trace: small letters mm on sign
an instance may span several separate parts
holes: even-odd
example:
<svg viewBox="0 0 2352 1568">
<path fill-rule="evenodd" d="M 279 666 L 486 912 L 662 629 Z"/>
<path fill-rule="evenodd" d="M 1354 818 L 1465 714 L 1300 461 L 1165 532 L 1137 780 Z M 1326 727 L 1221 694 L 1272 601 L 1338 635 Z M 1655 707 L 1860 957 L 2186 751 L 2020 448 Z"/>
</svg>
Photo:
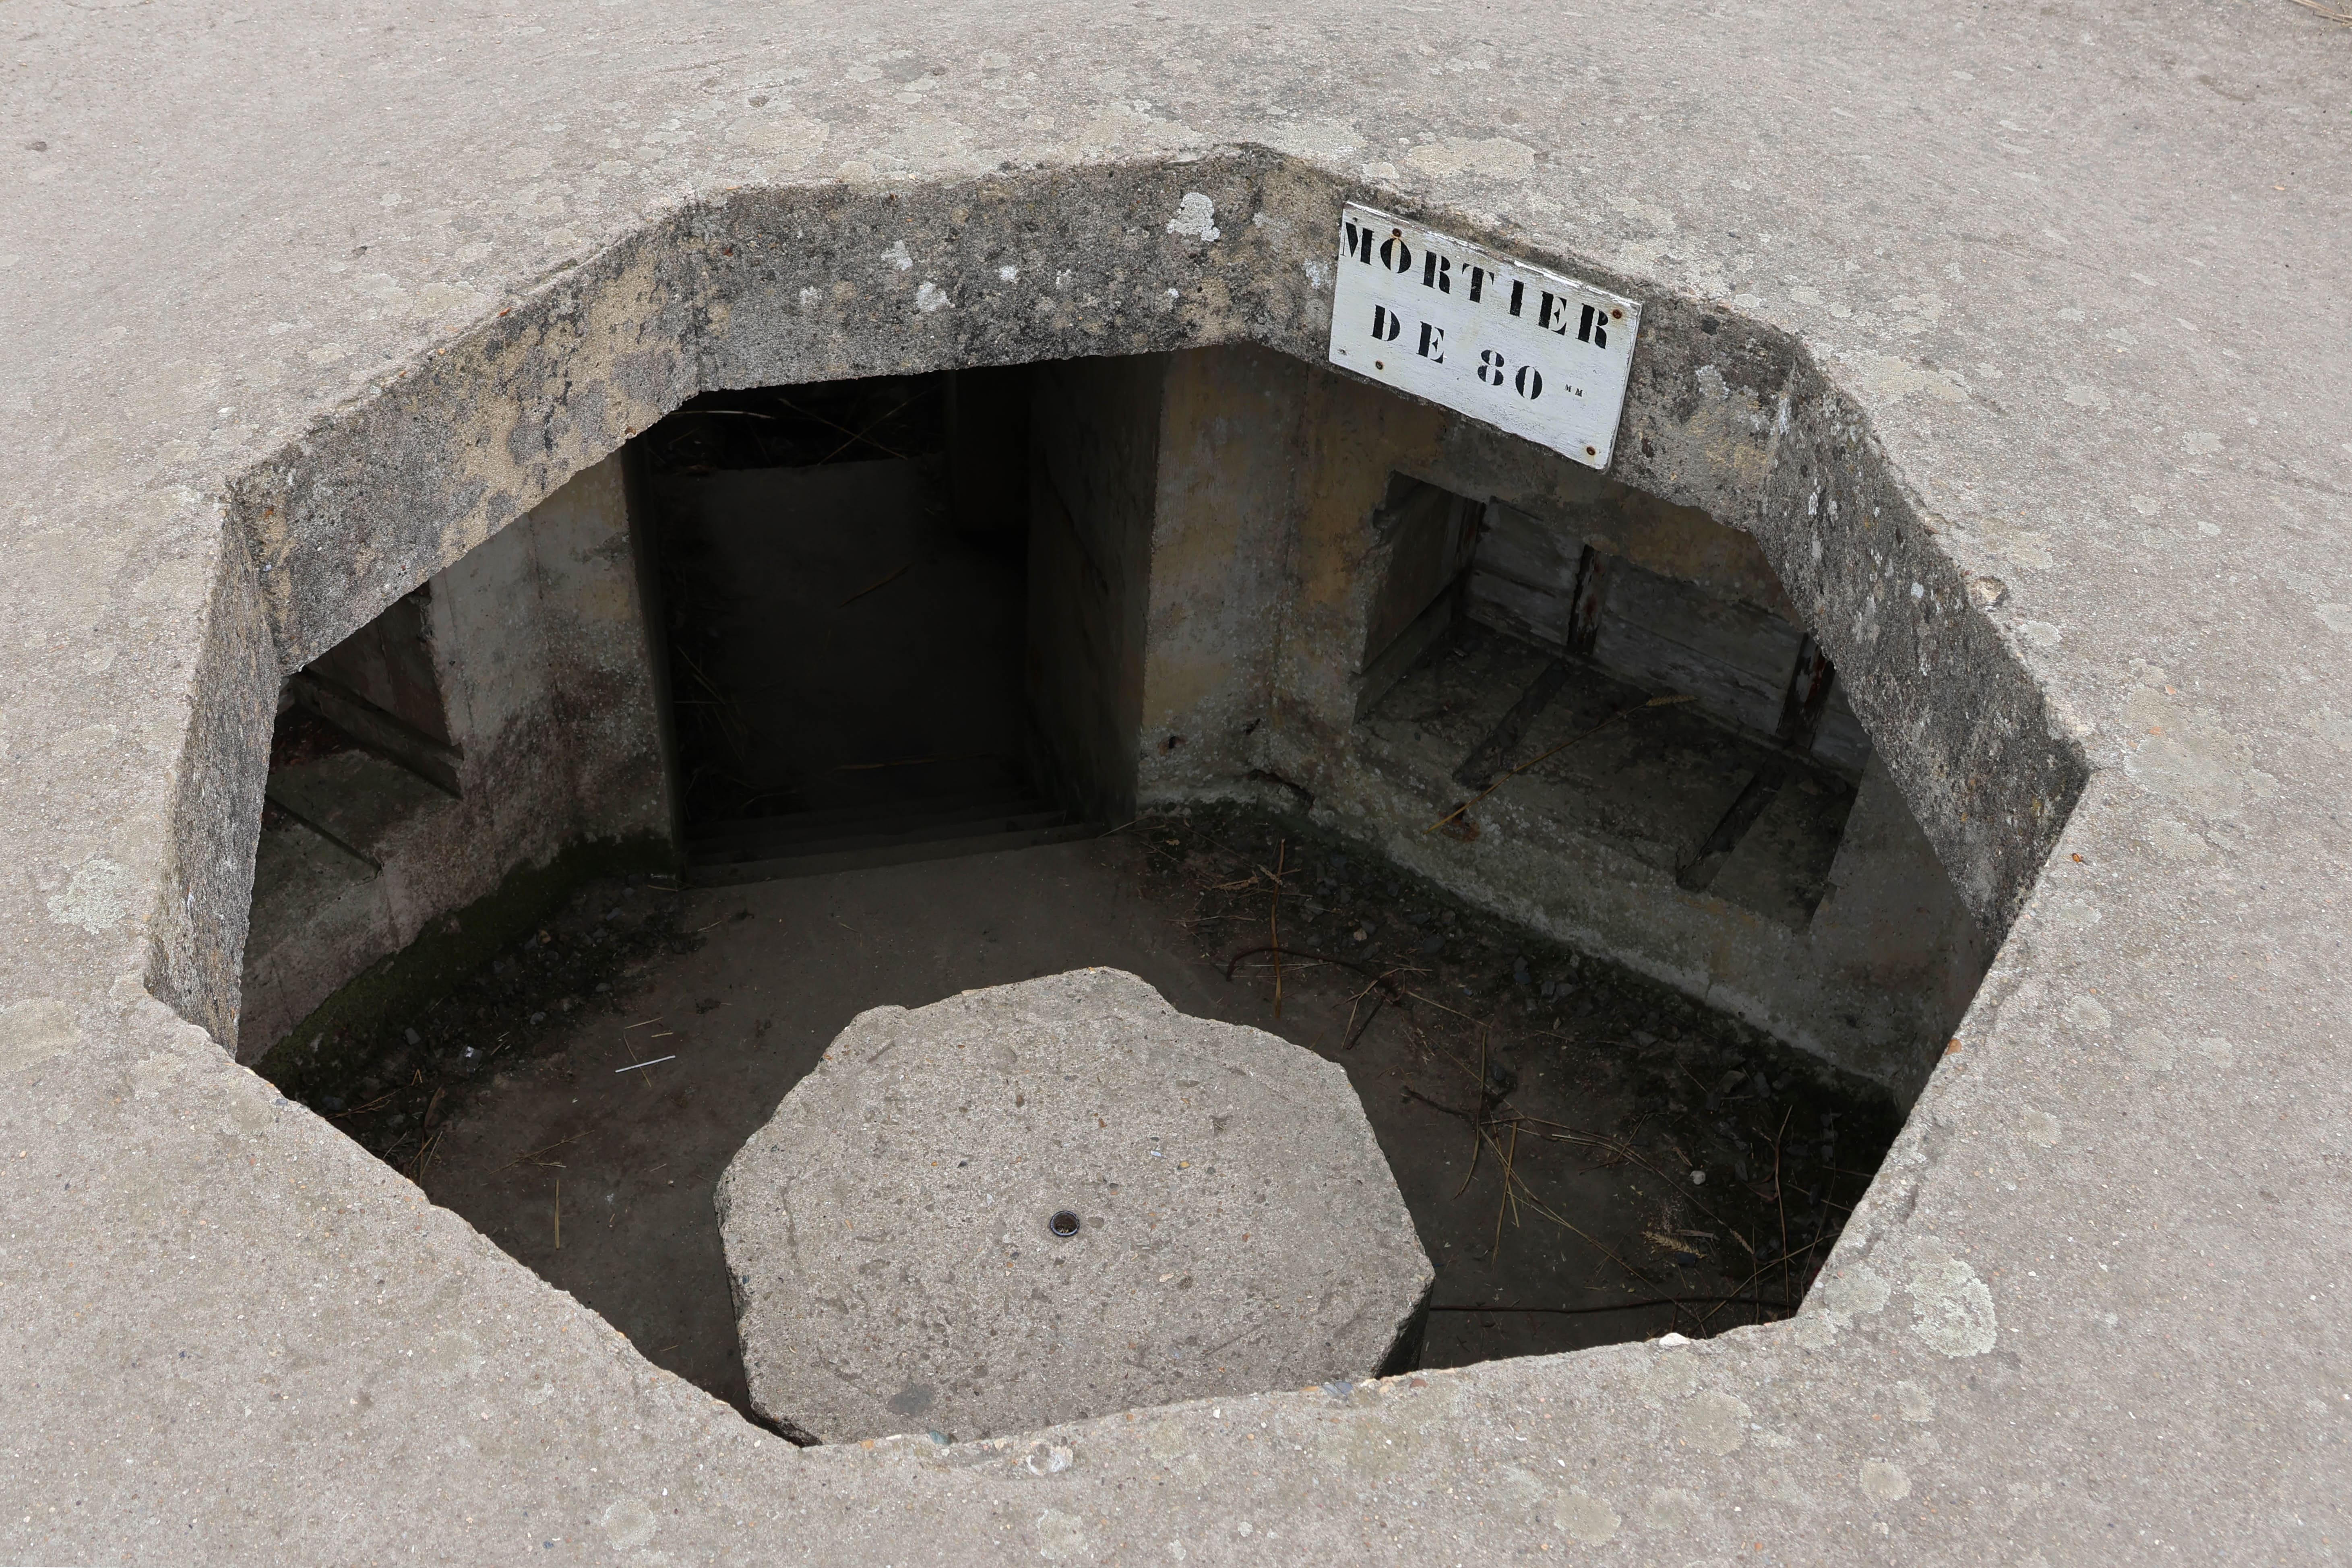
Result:
<svg viewBox="0 0 2352 1568">
<path fill-rule="evenodd" d="M 1330 362 L 1550 447 L 1595 468 L 1608 468 L 1624 398 L 1640 312 L 1639 302 L 1478 247 L 1376 210 L 1351 204 L 1343 212 L 1329 351 Z"/>
</svg>

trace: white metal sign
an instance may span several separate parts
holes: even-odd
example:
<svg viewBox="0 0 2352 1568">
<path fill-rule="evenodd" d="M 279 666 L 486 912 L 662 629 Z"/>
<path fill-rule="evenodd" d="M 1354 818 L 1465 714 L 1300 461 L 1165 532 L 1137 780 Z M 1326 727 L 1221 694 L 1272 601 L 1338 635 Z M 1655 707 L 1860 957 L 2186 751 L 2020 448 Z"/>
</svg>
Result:
<svg viewBox="0 0 2352 1568">
<path fill-rule="evenodd" d="M 1549 447 L 1598 469 L 1609 467 L 1625 394 L 1640 310 L 1640 303 L 1366 207 L 1350 204 L 1343 211 L 1329 353 L 1330 362 Z"/>
</svg>

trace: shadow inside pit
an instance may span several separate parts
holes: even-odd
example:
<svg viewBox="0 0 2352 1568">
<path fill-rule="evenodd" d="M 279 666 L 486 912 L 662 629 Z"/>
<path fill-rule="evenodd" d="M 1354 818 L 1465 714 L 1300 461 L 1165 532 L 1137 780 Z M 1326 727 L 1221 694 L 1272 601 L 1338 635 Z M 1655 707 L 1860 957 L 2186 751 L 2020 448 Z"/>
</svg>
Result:
<svg viewBox="0 0 2352 1568">
<path fill-rule="evenodd" d="M 1800 1301 L 1902 1120 L 1890 1098 L 1624 970 L 1513 928 L 1296 819 L 1220 806 L 1147 817 L 1104 839 L 735 887 L 682 889 L 643 879 L 591 882 L 529 939 L 450 982 L 430 1004 L 272 1054 L 263 1070 L 544 1277 L 600 1312 L 656 1363 L 751 1412 L 711 1195 L 724 1166 L 856 1013 L 1103 963 L 1141 974 L 1182 1011 L 1268 1029 L 1342 1064 L 1357 1089 L 1438 1274 L 1417 1364 L 1444 1366 L 1780 1319 Z"/>
</svg>

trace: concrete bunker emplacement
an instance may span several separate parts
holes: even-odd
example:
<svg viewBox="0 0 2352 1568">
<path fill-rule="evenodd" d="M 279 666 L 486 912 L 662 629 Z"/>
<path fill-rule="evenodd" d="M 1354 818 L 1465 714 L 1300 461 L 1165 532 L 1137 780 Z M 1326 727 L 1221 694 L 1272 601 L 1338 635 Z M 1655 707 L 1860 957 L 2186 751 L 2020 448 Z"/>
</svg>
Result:
<svg viewBox="0 0 2352 1568">
<path fill-rule="evenodd" d="M 1106 829 L 1223 813 L 1273 837 L 1276 865 L 1234 865 L 1274 905 L 1265 940 L 1181 955 L 1271 971 L 1279 1028 L 1281 970 L 1360 977 L 1360 1005 L 1478 1020 L 1477 1041 L 1398 1044 L 1402 1089 L 1353 1070 L 1445 1288 L 1457 1235 L 1502 1225 L 1491 1203 L 1468 1227 L 1413 1171 L 1441 1167 L 1441 1136 L 1496 1164 L 1515 1229 L 1517 1136 L 1599 1138 L 1622 1173 L 1612 1230 L 1706 1262 L 1675 1279 L 1605 1244 L 1616 1300 L 1713 1331 L 1691 1300 L 1787 1313 L 1835 1239 L 1841 1206 L 1783 1167 L 1783 1134 L 1726 1102 L 1819 1092 L 1900 1115 L 1978 986 L 1996 932 L 2075 789 L 2074 766 L 1959 584 L 1934 562 L 1839 395 L 1783 340 L 1731 314 L 1670 304 L 1651 313 L 1611 474 L 1321 363 L 1300 342 L 1315 295 L 1284 247 L 1323 234 L 1331 194 L 1244 166 L 1215 196 L 1181 192 L 1289 265 L 1239 261 L 1261 293 L 1228 332 L 1107 308 L 1139 352 L 1073 353 L 1069 323 L 909 345 L 841 301 L 784 296 L 838 320 L 661 396 L 635 434 L 598 453 L 571 433 L 572 476 L 502 528 L 370 548 L 365 574 L 321 559 L 337 530 L 323 482 L 278 488 L 262 541 L 285 564 L 276 609 L 300 665 L 280 689 L 241 977 L 239 1052 L 551 1276 L 560 1266 L 503 1229 L 514 1205 L 442 1190 L 433 1166 L 472 1141 L 530 1175 L 566 1162 L 525 1145 L 518 1080 L 573 1085 L 585 1058 L 666 1086 L 694 1075 L 697 1037 L 633 1005 L 681 981 L 701 932 L 623 908 L 668 898 L 730 921 L 726 891 L 818 878 L 844 890 L 888 873 L 908 900 L 958 857 L 1074 854 Z M 740 1016 L 727 1087 L 677 1091 L 676 1136 L 700 1139 L 699 1214 L 665 1211 L 725 1291 L 708 1196 L 719 1165 L 813 1062 L 769 1059 Z M 1647 1117 L 1709 1118 L 1755 1221 L 1700 1203 L 1708 1156 Z M 1593 1128 L 1610 1052 L 1669 1059 L 1691 1089 L 1633 1097 Z M 886 931 L 854 1010 L 940 1001 Z M 1479 1310 L 1571 1313 L 1555 1277 L 1489 1272 Z M 1507 1010 L 1556 1042 L 1502 1063 L 1486 1019 Z M 1464 1342 L 1458 1359 L 1642 1333 L 1638 1314 L 1571 1341 Z M 921 220 L 904 210 L 843 216 L 845 247 Z M 1550 1049 L 1565 1096 L 1549 1118 L 1520 1109 Z M 1471 1076 L 1433 1095 L 1410 1079 L 1412 1050 Z M 1805 1111 L 1805 1147 L 1838 1172 L 1832 1112 Z M 1314 842 L 1342 868 L 1299 887 L 1284 857 Z M 1419 1132 L 1384 1121 L 1380 1092 L 1437 1106 Z M 1794 517 L 1847 536 L 1843 551 L 1795 550 Z M 744 240 L 746 302 L 767 301 L 762 246 Z M 749 1096 L 732 1121 L 686 1109 L 695 1092 Z M 1340 1058 L 1362 1036 L 1349 1023 L 1298 1042 Z M 414 431 L 455 379 L 383 417 Z M 1337 909 L 1356 900 L 1316 947 L 1281 935 Z M 697 1380 L 742 1403 L 742 1368 L 712 1364 Z M 1143 299 L 1150 268 L 1077 299 Z M 616 1322 L 670 1286 L 612 1289 Z M 1181 275 L 1215 262 L 1181 249 L 1153 264 Z M 985 257 L 967 192 L 960 243 Z M 1385 910 L 1412 944 L 1375 941 Z M 741 981 L 781 959 L 744 950 Z"/>
<path fill-rule="evenodd" d="M 2343 1254 L 2345 907 L 2335 887 L 2352 744 L 2342 162 L 2315 155 L 2352 105 L 2351 36 L 2325 5 L 1666 7 L 803 6 L 195 7 L 21 1 L 5 148 L 9 582 L 0 1061 L 6 1081 L 5 1559 L 959 1561 L 1899 1563 L 2326 1560 L 2352 1529 Z M 852 1019 L 1097 966 L 1136 973 L 1186 1016 L 1264 1030 L 1344 1071 L 1437 1275 L 1417 1371 L 1366 1383 L 1221 1394 L 998 1439 L 789 1445 L 751 1419 L 712 1196 L 719 1173 Z M 1608 468 L 1524 483 L 1541 454 L 1327 363 L 1346 205 L 1359 202 L 1640 302 L 1638 345 Z M 1031 749 L 1030 616 L 1070 603 L 1030 569 L 1052 512 L 1032 460 L 1005 527 L 952 479 L 959 433 L 1002 411 L 1089 544 L 1053 558 L 1119 611 L 1106 732 L 1134 760 L 1133 816 L 1091 805 Z M 1843 921 L 1891 992 L 1917 952 L 1878 852 L 1924 843 L 1994 960 L 1916 1093 L 1824 1065 L 1872 1016 L 1833 963 Z M 1807 748 L 1638 657 L 1642 589 L 1708 600 L 1717 670 L 1808 636 L 1832 672 Z M 1176 397 L 1056 396 L 1127 445 L 1151 529 L 1108 528 L 1037 391 L 1260 359 L 1275 394 L 1188 450 Z M 1364 712 L 1319 689 L 1364 673 L 1387 567 L 1332 572 L 1330 542 L 1380 515 L 1437 560 L 1479 527 L 1451 622 Z M 1179 608 L 1231 605 L 1255 680 L 1241 760 L 1165 658 Z M 1762 561 L 1786 605 L 1646 548 L 1645 528 L 1698 517 Z M 1216 546 L 1114 558 L 1103 541 L 1186 539 L 1181 475 L 1246 500 Z M 1871 744 L 1822 878 L 1829 840 L 1840 699 Z M 1412 427 L 1320 518 L 1327 448 Z M 798 487 L 780 511 L 845 522 L 761 535 L 741 514 Z M 1712 799 L 1665 749 L 1728 773 Z M 238 1063 L 250 915 L 256 1020 Z"/>
</svg>

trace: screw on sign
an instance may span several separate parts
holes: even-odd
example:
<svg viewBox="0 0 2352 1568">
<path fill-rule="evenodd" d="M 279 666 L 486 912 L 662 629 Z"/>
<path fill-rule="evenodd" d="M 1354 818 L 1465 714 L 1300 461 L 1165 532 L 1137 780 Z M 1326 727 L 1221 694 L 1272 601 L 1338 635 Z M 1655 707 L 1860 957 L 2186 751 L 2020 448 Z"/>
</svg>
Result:
<svg viewBox="0 0 2352 1568">
<path fill-rule="evenodd" d="M 1329 357 L 1336 363 L 1551 447 L 1591 467 L 1607 468 L 1620 419 L 1639 321 L 1640 303 L 1544 268 L 1352 204 L 1342 216 Z"/>
</svg>

